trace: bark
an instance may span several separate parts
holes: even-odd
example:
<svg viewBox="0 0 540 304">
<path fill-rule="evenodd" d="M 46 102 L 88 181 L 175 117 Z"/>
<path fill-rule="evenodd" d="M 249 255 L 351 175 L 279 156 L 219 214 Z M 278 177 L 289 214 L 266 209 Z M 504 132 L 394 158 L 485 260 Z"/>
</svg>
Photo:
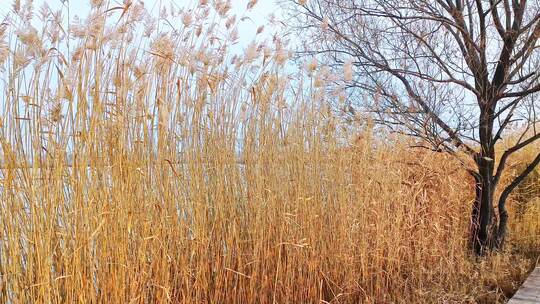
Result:
<svg viewBox="0 0 540 304">
<path fill-rule="evenodd" d="M 479 130 L 480 136 L 481 148 L 480 153 L 475 156 L 478 172 L 476 178 L 476 195 L 474 208 L 478 208 L 477 213 L 473 219 L 473 229 L 472 233 L 473 247 L 476 254 L 482 255 L 485 251 L 493 248 L 494 246 L 497 233 L 497 226 L 494 209 L 493 202 L 494 191 L 496 182 L 493 180 L 495 152 L 493 142 L 493 122 L 494 102 L 490 100 L 486 102 L 479 100 L 479 105 L 481 105 L 480 122 Z"/>
<path fill-rule="evenodd" d="M 494 188 L 490 177 L 482 176 L 482 174 L 476 178 L 476 194 L 472 214 L 471 239 L 471 246 L 477 255 L 482 255 L 495 247 L 497 236 L 497 224 L 493 202 L 493 193 Z"/>
</svg>

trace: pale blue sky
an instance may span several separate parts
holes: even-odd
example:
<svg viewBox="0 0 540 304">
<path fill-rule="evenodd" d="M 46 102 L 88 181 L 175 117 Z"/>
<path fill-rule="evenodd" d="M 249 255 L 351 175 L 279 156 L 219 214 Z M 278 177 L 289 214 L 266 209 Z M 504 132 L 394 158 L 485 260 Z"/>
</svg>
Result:
<svg viewBox="0 0 540 304">
<path fill-rule="evenodd" d="M 275 0 L 259 0 L 257 4 L 247 15 L 250 19 L 243 21 L 238 28 L 239 34 L 239 44 L 243 47 L 250 43 L 255 36 L 256 31 L 259 26 L 267 24 L 269 14 L 273 13 L 279 17 L 279 8 Z M 142 0 L 148 10 L 159 6 L 160 2 L 168 7 L 170 2 L 174 3 L 177 7 L 190 6 L 194 6 L 199 0 Z M 81 17 L 85 17 L 90 8 L 90 0 L 67 0 L 70 4 L 72 13 Z M 233 7 L 232 12 L 240 18 L 245 11 L 249 0 L 232 0 Z M 34 0 L 36 11 L 45 1 L 52 8 L 57 9 L 61 7 L 62 0 Z M 0 0 L 0 15 L 5 16 L 11 9 L 13 0 Z M 123 0 L 111 0 L 113 4 L 116 2 L 120 5 Z M 153 11 L 157 16 L 157 9 Z M 25 0 L 20 2 L 25 2 Z"/>
</svg>

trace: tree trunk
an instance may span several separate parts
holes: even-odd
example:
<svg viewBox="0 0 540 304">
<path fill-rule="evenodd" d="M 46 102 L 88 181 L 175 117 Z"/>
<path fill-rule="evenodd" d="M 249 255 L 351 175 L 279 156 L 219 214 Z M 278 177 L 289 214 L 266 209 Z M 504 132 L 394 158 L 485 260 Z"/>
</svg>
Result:
<svg viewBox="0 0 540 304">
<path fill-rule="evenodd" d="M 481 255 L 497 246 L 498 234 L 498 227 L 493 204 L 494 193 L 496 182 L 494 178 L 495 156 L 494 141 L 493 137 L 494 113 L 496 102 L 487 95 L 485 99 L 479 100 L 479 104 L 482 105 L 480 115 L 479 135 L 481 148 L 479 153 L 474 156 L 478 171 L 473 173 L 476 183 L 475 187 L 476 195 L 472 213 L 471 230 L 471 246 L 476 254 Z"/>
<path fill-rule="evenodd" d="M 497 246 L 498 234 L 498 227 L 493 203 L 494 191 L 494 186 L 492 178 L 492 160 L 481 158 L 478 162 L 479 173 L 474 176 L 476 181 L 475 190 L 476 194 L 472 212 L 471 227 L 471 246 L 476 254 L 481 255 Z"/>
<path fill-rule="evenodd" d="M 509 218 L 508 213 L 505 206 L 506 200 L 509 194 L 509 191 L 508 193 L 504 193 L 502 194 L 500 199 L 499 200 L 498 208 L 499 214 L 499 223 L 497 232 L 496 247 L 498 249 L 502 249 L 503 247 L 506 236 L 507 228 L 508 216 Z"/>
</svg>

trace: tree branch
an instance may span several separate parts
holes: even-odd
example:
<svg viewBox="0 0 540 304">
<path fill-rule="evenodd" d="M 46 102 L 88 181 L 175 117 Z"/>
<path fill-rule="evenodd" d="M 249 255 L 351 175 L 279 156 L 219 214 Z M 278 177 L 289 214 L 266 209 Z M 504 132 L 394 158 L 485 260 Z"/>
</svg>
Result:
<svg viewBox="0 0 540 304">
<path fill-rule="evenodd" d="M 515 145 L 511 148 L 505 151 L 502 156 L 498 166 L 497 169 L 496 173 L 493 179 L 493 184 L 497 184 L 503 172 L 508 158 L 511 154 L 540 139 L 540 133 L 537 134 L 522 142 Z"/>
</svg>

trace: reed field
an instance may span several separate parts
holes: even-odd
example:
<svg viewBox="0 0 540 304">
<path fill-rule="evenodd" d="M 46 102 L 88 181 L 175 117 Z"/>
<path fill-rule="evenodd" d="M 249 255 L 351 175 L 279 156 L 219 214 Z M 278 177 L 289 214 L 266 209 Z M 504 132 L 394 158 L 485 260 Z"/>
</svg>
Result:
<svg viewBox="0 0 540 304">
<path fill-rule="evenodd" d="M 56 12 L 20 4 L 1 28 L 2 94 L 0 136 L 2 162 L 0 172 L 0 303 L 502 303 L 514 293 L 537 261 L 540 251 L 540 200 L 536 197 L 521 205 L 512 200 L 508 241 L 503 251 L 476 258 L 467 247 L 474 182 L 465 169 L 469 164 L 456 157 L 411 147 L 413 141 L 378 128 L 366 114 L 347 121 L 335 110 L 344 96 L 332 83 L 344 75 L 334 75 L 314 61 L 297 70 L 286 63 L 293 59 L 284 36 L 276 35 L 266 41 L 258 36 L 245 50 L 234 49 L 240 17 L 233 18 L 225 1 L 195 3 L 185 11 L 167 9 L 154 17 L 137 1 L 125 6 L 94 0 L 88 17 L 66 22 L 68 11 Z M 513 156 L 511 166 L 516 168 L 530 160 L 539 148 L 538 144 Z M 38 19 L 43 26 L 38 30 L 34 24 Z"/>
</svg>

